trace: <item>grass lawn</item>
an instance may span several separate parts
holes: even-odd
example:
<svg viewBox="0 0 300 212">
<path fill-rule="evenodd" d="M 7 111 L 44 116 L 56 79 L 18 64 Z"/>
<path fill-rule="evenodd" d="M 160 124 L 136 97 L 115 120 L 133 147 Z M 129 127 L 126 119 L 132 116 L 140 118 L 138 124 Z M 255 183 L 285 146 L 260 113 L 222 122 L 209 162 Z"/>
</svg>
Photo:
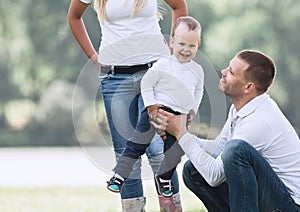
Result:
<svg viewBox="0 0 300 212">
<path fill-rule="evenodd" d="M 112 212 L 121 211 L 120 196 L 108 191 L 103 187 L 98 187 L 32 187 L 0 188 L 0 211 L 7 212 Z M 184 188 L 181 191 L 183 208 L 185 212 L 205 212 L 203 205 L 191 192 Z M 145 189 L 145 195 L 147 197 L 146 212 L 158 212 L 159 210 L 158 202 L 154 188 L 148 185 Z"/>
</svg>

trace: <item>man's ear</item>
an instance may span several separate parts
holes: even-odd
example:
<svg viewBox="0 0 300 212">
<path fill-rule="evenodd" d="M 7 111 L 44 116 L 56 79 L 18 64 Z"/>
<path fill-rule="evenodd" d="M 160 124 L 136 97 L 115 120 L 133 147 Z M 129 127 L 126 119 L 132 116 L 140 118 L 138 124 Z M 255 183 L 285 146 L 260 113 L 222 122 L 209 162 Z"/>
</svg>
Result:
<svg viewBox="0 0 300 212">
<path fill-rule="evenodd" d="M 245 93 L 249 94 L 250 93 L 256 92 L 256 87 L 254 83 L 252 82 L 250 82 L 246 84 L 245 87 Z"/>
</svg>

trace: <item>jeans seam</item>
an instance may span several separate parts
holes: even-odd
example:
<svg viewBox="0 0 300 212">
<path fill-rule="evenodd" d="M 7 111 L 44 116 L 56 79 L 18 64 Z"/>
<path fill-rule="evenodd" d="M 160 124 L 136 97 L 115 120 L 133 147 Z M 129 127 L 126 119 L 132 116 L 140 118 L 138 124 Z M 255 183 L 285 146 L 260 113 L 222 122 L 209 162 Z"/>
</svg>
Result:
<svg viewBox="0 0 300 212">
<path fill-rule="evenodd" d="M 245 208 L 243 208 L 243 210 L 244 212 L 247 207 L 246 206 L 247 203 L 245 201 L 245 189 L 244 189 L 243 190 L 243 192 L 241 200 L 243 204 L 241 204 L 245 206 Z M 242 177 L 240 177 L 242 176 L 241 172 L 242 172 L 241 166 L 239 166 L 239 176 L 242 182 L 242 184 L 243 188 L 246 188 L 245 187 L 245 181 L 244 181 Z M 238 157 L 240 163 L 241 161 L 241 152 L 244 152 L 244 144 L 240 149 L 238 153 Z"/>
</svg>

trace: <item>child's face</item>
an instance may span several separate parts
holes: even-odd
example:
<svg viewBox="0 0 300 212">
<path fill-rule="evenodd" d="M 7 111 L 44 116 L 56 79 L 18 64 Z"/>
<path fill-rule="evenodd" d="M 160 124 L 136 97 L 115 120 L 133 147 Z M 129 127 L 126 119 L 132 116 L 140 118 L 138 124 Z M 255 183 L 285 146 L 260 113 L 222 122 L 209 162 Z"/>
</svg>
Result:
<svg viewBox="0 0 300 212">
<path fill-rule="evenodd" d="M 171 38 L 170 47 L 171 47 L 173 51 L 173 55 L 177 58 L 180 63 L 185 63 L 191 61 L 195 56 L 196 55 L 200 40 L 200 31 L 199 29 L 193 30 L 189 30 L 185 23 L 181 23 L 176 29 L 174 32 L 174 36 Z"/>
</svg>

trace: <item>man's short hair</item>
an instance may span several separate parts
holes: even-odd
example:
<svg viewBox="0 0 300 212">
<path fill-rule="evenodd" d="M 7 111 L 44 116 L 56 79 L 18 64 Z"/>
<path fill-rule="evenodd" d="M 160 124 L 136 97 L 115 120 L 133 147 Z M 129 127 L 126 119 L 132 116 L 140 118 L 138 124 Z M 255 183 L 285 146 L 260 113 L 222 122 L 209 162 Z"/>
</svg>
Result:
<svg viewBox="0 0 300 212">
<path fill-rule="evenodd" d="M 266 92 L 272 83 L 275 76 L 275 64 L 271 58 L 263 53 L 255 50 L 241 50 L 237 55 L 237 57 L 243 60 L 249 64 L 248 68 L 244 71 L 244 76 L 247 81 L 252 81 L 255 85 L 258 93 L 262 93 Z"/>
</svg>

